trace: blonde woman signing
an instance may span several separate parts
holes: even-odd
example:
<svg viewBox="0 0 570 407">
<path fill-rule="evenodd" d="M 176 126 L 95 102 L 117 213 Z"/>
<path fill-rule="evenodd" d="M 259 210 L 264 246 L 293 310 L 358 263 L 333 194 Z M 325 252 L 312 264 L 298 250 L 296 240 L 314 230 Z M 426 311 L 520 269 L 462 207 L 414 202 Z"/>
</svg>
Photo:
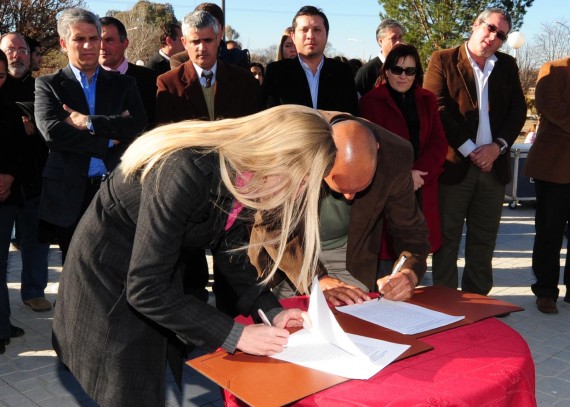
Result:
<svg viewBox="0 0 570 407">
<path fill-rule="evenodd" d="M 303 317 L 301 310 L 283 310 L 273 295 L 260 282 L 273 276 L 277 267 L 271 264 L 261 279 L 245 255 L 254 212 L 261 211 L 265 219 L 283 230 L 276 242 L 280 260 L 288 238 L 297 225 L 304 224 L 304 260 L 298 283 L 307 292 L 319 256 L 318 205 L 321 182 L 333 165 L 336 151 L 329 123 L 314 109 L 290 105 L 277 107 L 251 116 L 214 122 L 186 121 L 158 128 L 139 138 L 124 155 L 122 163 L 102 186 L 76 230 L 61 279 L 53 325 L 53 338 L 55 351 L 91 397 L 101 406 L 159 406 L 165 403 L 165 367 L 167 360 L 167 337 L 176 337 L 210 351 L 220 347 L 230 352 L 238 349 L 251 354 L 268 355 L 280 352 L 287 343 L 288 331 L 283 328 L 302 325 Z M 240 299 L 237 306 L 245 315 L 262 308 L 275 326 L 254 325 L 244 326 L 195 297 L 183 295 L 182 272 L 179 257 L 181 249 L 190 248 L 211 248 L 220 268 Z M 182 356 L 172 359 L 169 352 L 168 360 L 174 370 L 182 364 Z"/>
<path fill-rule="evenodd" d="M 390 50 L 382 67 L 376 87 L 364 95 L 360 100 L 361 116 L 377 124 L 411 142 L 414 153 L 414 162 L 411 173 L 418 204 L 422 211 L 429 229 L 429 239 L 432 252 L 436 252 L 441 246 L 441 232 L 438 199 L 438 180 L 443 168 L 448 146 L 443 127 L 437 107 L 435 95 L 429 91 L 422 88 L 423 72 L 418 51 L 413 45 L 397 44 Z M 380 252 L 380 275 L 390 273 L 394 260 L 398 257 L 393 248 L 390 230 L 385 230 L 389 233 L 383 233 Z"/>
</svg>

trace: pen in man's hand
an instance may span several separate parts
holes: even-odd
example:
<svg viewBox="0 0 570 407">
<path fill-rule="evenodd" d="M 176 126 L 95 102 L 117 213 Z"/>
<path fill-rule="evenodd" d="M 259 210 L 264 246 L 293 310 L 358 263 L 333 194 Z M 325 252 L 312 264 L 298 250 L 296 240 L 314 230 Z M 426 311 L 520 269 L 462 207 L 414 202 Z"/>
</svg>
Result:
<svg viewBox="0 0 570 407">
<path fill-rule="evenodd" d="M 258 309 L 258 314 L 264 324 L 268 326 L 272 326 L 272 325 L 268 318 L 262 309 Z"/>
<path fill-rule="evenodd" d="M 400 259 L 393 269 L 385 285 L 389 283 L 392 277 L 398 273 L 401 269 L 403 265 L 406 260 L 406 256 L 402 255 L 400 258 Z M 384 294 L 382 293 L 381 292 L 378 298 L 378 301 L 383 298 Z"/>
</svg>

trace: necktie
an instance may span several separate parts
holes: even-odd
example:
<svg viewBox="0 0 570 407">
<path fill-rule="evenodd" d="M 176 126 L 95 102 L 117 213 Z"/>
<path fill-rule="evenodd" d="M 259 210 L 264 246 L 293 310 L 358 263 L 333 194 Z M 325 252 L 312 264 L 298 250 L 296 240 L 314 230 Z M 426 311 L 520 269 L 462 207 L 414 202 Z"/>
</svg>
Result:
<svg viewBox="0 0 570 407">
<path fill-rule="evenodd" d="M 206 88 L 210 88 L 212 84 L 213 72 L 209 71 L 202 71 L 202 72 L 201 76 L 205 78 L 206 80 Z"/>
</svg>

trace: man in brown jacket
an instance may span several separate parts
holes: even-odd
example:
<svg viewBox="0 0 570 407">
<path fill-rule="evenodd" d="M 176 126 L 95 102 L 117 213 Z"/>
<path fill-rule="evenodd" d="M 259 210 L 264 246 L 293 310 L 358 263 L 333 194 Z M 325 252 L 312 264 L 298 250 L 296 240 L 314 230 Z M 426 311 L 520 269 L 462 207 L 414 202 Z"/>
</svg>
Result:
<svg viewBox="0 0 570 407">
<path fill-rule="evenodd" d="M 559 293 L 558 284 L 560 272 L 560 253 L 562 245 L 564 229 L 570 218 L 570 57 L 550 62 L 543 65 L 539 72 L 535 96 L 537 112 L 541 115 L 536 138 L 526 160 L 524 175 L 535 178 L 537 204 L 535 220 L 536 233 L 532 259 L 532 267 L 537 281 L 531 287 L 533 292 L 537 297 L 537 308 L 544 313 L 558 313 L 556 302 Z M 570 261 L 567 253 L 564 275 L 564 282 L 566 289 L 565 302 L 570 302 Z"/>
<path fill-rule="evenodd" d="M 443 172 L 439 179 L 439 203 L 442 225 L 442 247 L 433 256 L 433 283 L 458 288 L 458 273 L 457 260 L 464 224 L 467 224 L 465 251 L 465 265 L 461 283 L 461 290 L 487 295 L 493 286 L 492 261 L 502 210 L 505 188 L 510 179 L 510 158 L 507 152 L 518 136 L 526 117 L 526 106 L 515 59 L 498 51 L 511 28 L 511 19 L 503 10 L 489 9 L 481 13 L 474 22 L 470 39 L 459 47 L 435 52 L 431 57 L 424 81 L 424 87 L 436 95 L 441 116 L 449 146 L 449 150 Z"/>
<path fill-rule="evenodd" d="M 185 16 L 182 28 L 182 41 L 189 56 L 189 61 L 159 76 L 157 80 L 156 121 L 160 124 L 192 119 L 209 120 L 241 117 L 261 111 L 260 86 L 250 72 L 222 61 L 218 59 L 218 49 L 222 36 L 217 19 L 207 12 L 199 10 Z M 209 298 L 206 288 L 209 277 L 209 272 L 204 250 L 200 249 L 188 249 L 183 252 L 187 263 L 193 264 L 192 273 L 187 274 L 184 283 L 187 293 L 191 293 L 205 301 Z M 232 291 L 227 285 L 223 276 L 215 277 L 214 290 L 217 299 L 216 303 L 219 309 L 233 316 L 236 311 L 234 305 L 237 299 L 232 297 Z M 214 264 L 214 276 L 218 276 L 218 269 Z"/>
<path fill-rule="evenodd" d="M 427 227 L 423 216 L 417 206 L 410 171 L 413 161 L 412 147 L 407 141 L 372 123 L 345 113 L 321 111 L 333 125 L 333 135 L 338 151 L 334 166 L 322 186 L 324 197 L 320 206 L 321 244 L 323 251 L 338 250 L 335 260 L 327 253 L 319 270 L 320 284 L 328 301 L 336 305 L 359 302 L 370 299 L 366 291 L 381 291 L 391 300 L 405 300 L 412 297 L 414 289 L 426 272 L 426 260 L 430 250 Z M 391 278 L 381 275 L 378 270 L 380 244 L 384 221 L 392 233 L 395 251 L 406 256 L 401 272 Z M 278 285 L 278 296 L 295 295 L 295 280 L 303 257 L 294 239 L 279 267 L 284 272 L 271 285 Z M 253 245 L 249 252 L 251 262 L 261 271 L 267 263 L 268 257 L 275 257 L 272 248 Z M 251 243 L 260 243 L 279 231 L 269 231 L 262 226 L 262 219 L 258 218 L 251 236 Z M 335 249 L 327 249 L 326 244 L 334 241 L 342 241 L 343 245 Z"/>
<path fill-rule="evenodd" d="M 156 104 L 156 119 L 158 123 L 178 122 L 182 120 L 195 119 L 211 120 L 225 118 L 236 118 L 255 113 L 261 110 L 259 83 L 253 77 L 250 72 L 222 61 L 218 59 L 218 47 L 221 40 L 220 26 L 212 15 L 204 11 L 196 11 L 186 16 L 182 27 L 183 36 L 182 41 L 190 58 L 188 62 L 159 76 L 157 82 L 158 88 Z"/>
</svg>

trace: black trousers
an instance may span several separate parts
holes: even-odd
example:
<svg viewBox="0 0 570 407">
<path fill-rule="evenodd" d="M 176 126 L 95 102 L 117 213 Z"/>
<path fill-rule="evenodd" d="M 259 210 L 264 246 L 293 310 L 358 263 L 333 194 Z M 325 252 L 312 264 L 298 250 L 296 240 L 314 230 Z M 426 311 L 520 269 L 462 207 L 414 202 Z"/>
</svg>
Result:
<svg viewBox="0 0 570 407">
<path fill-rule="evenodd" d="M 181 260 L 185 265 L 185 271 L 183 285 L 185 294 L 193 295 L 206 303 L 208 299 L 208 292 L 206 288 L 209 281 L 209 270 L 204 249 L 183 249 L 181 255 Z M 220 311 L 232 317 L 239 315 L 236 305 L 238 301 L 237 295 L 214 261 L 213 270 L 214 277 L 213 290 L 216 300 L 216 308 Z"/>
<path fill-rule="evenodd" d="M 539 297 L 549 297 L 556 300 L 559 294 L 558 283 L 560 275 L 560 254 L 563 242 L 563 236 L 566 225 L 570 219 L 570 184 L 560 184 L 538 180 L 535 180 L 537 205 L 535 220 L 536 233 L 533 250 L 532 261 L 532 268 L 537 281 L 531 287 L 534 294 Z M 570 289 L 570 256 L 567 251 L 564 273 L 564 284 Z"/>
<path fill-rule="evenodd" d="M 88 181 L 79 217 L 72 225 L 67 227 L 56 225 L 52 225 L 52 229 L 62 253 L 62 265 L 64 265 L 66 256 L 68 251 L 73 234 L 83 214 L 84 214 L 98 190 L 100 186 L 100 182 L 93 182 L 89 180 Z"/>
</svg>

